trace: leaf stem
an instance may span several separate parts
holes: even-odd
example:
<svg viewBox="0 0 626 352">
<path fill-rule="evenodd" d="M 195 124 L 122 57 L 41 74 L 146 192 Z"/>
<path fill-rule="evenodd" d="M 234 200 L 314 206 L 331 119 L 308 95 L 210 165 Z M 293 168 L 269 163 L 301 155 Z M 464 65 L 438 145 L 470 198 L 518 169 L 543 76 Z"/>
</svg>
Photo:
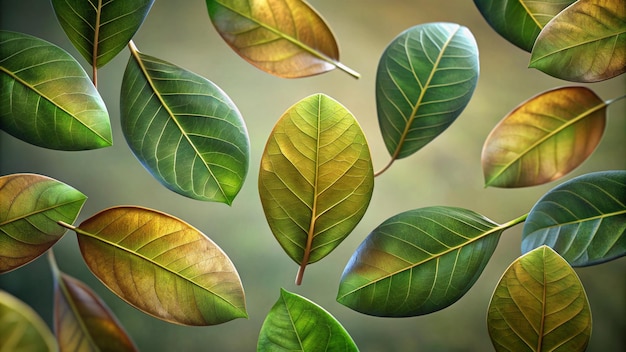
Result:
<svg viewBox="0 0 626 352">
<path fill-rule="evenodd" d="M 503 230 L 510 228 L 520 223 L 524 222 L 527 218 L 529 214 L 530 213 L 527 213 L 523 215 L 506 223 L 500 225 L 500 226 L 502 229 Z"/>
<path fill-rule="evenodd" d="M 66 223 L 62 221 L 57 221 L 57 224 L 70 230 L 75 231 L 78 229 L 74 226 Z"/>
<path fill-rule="evenodd" d="M 609 100 L 605 101 L 605 103 L 607 106 L 613 103 L 622 99 L 626 98 L 626 95 L 621 95 L 623 96 L 620 96 L 616 98 Z"/>
<path fill-rule="evenodd" d="M 374 173 L 374 177 L 376 177 L 380 175 L 386 171 L 388 169 L 389 169 L 396 159 L 397 158 L 392 157 L 388 163 L 380 170 Z"/>
</svg>

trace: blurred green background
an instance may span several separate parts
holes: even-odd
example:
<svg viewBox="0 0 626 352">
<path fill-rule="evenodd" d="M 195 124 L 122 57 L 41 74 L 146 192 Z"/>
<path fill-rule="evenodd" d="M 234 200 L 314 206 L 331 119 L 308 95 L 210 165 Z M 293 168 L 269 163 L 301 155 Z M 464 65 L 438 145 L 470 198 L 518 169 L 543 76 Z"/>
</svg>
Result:
<svg viewBox="0 0 626 352">
<path fill-rule="evenodd" d="M 501 223 L 527 213 L 542 194 L 563 181 L 537 187 L 513 190 L 484 188 L 480 163 L 481 145 L 494 125 L 515 106 L 541 91 L 569 84 L 527 68 L 529 54 L 511 45 L 491 30 L 470 0 L 439 1 L 317 0 L 309 1 L 329 23 L 339 43 L 342 62 L 361 73 L 359 81 L 338 70 L 319 76 L 295 80 L 280 79 L 257 70 L 231 51 L 211 25 L 204 0 L 157 0 L 134 40 L 140 51 L 176 64 L 208 78 L 225 90 L 238 106 L 247 123 L 252 146 L 250 170 L 245 185 L 232 206 L 190 200 L 169 191 L 156 182 L 136 160 L 124 141 L 119 124 L 119 94 L 122 76 L 129 55 L 127 49 L 99 72 L 99 88 L 111 115 L 115 146 L 95 151 L 73 152 L 55 151 L 34 147 L 0 131 L 0 175 L 29 171 L 50 176 L 75 187 L 89 197 L 78 222 L 109 206 L 133 204 L 157 209 L 183 219 L 207 234 L 229 255 L 240 273 L 246 293 L 249 317 L 213 327 L 184 327 L 162 322 L 139 312 L 110 293 L 88 270 L 79 255 L 74 233 L 68 233 L 54 248 L 60 269 L 89 284 L 109 305 L 142 351 L 253 351 L 262 322 L 279 295 L 281 287 L 311 299 L 332 313 L 353 337 L 361 351 L 492 351 L 485 321 L 490 296 L 504 270 L 519 255 L 521 225 L 505 232 L 491 261 L 474 287 L 457 303 L 441 311 L 422 317 L 395 319 L 366 316 L 350 310 L 335 302 L 339 278 L 349 257 L 366 235 L 385 219 L 406 210 L 433 205 L 457 206 L 471 209 Z M 385 165 L 389 159 L 378 128 L 374 96 L 375 73 L 379 57 L 389 42 L 401 32 L 417 24 L 442 21 L 454 22 L 468 27 L 475 34 L 480 50 L 481 74 L 475 95 L 465 111 L 447 131 L 415 155 L 397 162 L 376 181 L 373 199 L 365 217 L 350 236 L 327 258 L 307 268 L 302 287 L 293 285 L 297 267 L 275 241 L 264 218 L 257 191 L 259 161 L 266 140 L 275 122 L 288 107 L 310 94 L 322 92 L 335 98 L 355 114 L 368 137 L 376 171 Z M 626 262 L 622 259 L 594 267 L 577 269 L 589 296 L 594 322 L 590 351 L 626 351 Z M 61 46 L 88 67 L 61 30 L 48 0 L 0 0 L 1 28 L 38 36 Z M 52 319 L 52 281 L 46 258 L 42 259 L 0 277 L 0 286 L 34 307 L 49 324 Z M 590 159 L 564 179 L 594 171 L 626 168 L 626 104 L 623 100 L 610 106 L 608 124 L 604 139 Z M 605 101 L 625 94 L 626 81 L 624 77 L 590 85 Z"/>
</svg>

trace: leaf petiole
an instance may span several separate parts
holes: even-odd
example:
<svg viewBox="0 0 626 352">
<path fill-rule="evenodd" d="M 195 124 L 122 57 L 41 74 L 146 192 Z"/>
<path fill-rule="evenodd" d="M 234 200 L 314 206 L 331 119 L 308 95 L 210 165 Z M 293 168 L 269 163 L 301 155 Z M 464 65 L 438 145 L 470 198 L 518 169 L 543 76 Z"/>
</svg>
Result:
<svg viewBox="0 0 626 352">
<path fill-rule="evenodd" d="M 621 95 L 623 96 L 620 96 L 616 98 L 609 100 L 605 101 L 605 103 L 607 106 L 613 103 L 622 99 L 626 98 L 626 95 Z"/>
</svg>

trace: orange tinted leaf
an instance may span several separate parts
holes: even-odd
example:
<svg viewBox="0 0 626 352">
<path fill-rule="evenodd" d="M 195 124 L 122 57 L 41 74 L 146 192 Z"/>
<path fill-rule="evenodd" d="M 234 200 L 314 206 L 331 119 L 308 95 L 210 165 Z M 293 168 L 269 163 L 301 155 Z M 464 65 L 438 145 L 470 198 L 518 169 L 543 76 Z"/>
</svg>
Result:
<svg viewBox="0 0 626 352">
<path fill-rule="evenodd" d="M 484 144 L 482 154 L 482 163 L 486 186 L 505 187 L 520 187 L 538 185 L 558 179 L 571 171 L 582 163 L 595 149 L 603 135 L 606 119 L 606 104 L 590 89 L 583 87 L 564 87 L 542 93 L 521 104 L 506 116 L 491 132 Z"/>
<path fill-rule="evenodd" d="M 151 209 L 127 206 L 107 209 L 89 218 L 76 229 L 81 253 L 92 272 L 112 291 L 125 301 L 146 313 L 169 322 L 185 325 L 212 325 L 247 316 L 243 288 L 236 269 L 228 257 L 216 244 L 195 228 L 179 219 Z"/>
<path fill-rule="evenodd" d="M 209 15 L 216 29 L 222 37 L 237 54 L 259 69 L 277 76 L 287 78 L 299 78 L 324 73 L 337 67 L 358 78 L 360 75 L 339 62 L 339 51 L 333 33 L 319 14 L 305 2 L 300 0 L 281 0 L 277 1 L 267 0 L 248 1 L 238 0 L 206 0 Z"/>
</svg>

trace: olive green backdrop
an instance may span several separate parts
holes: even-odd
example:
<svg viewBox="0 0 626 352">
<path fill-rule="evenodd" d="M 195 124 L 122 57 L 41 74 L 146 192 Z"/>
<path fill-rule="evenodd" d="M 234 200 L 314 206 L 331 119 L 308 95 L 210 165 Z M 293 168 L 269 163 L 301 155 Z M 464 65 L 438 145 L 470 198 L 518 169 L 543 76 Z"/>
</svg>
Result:
<svg viewBox="0 0 626 352">
<path fill-rule="evenodd" d="M 158 0 L 134 40 L 140 51 L 171 62 L 204 76 L 225 90 L 240 109 L 247 123 L 252 147 L 249 176 L 232 206 L 190 200 L 167 190 L 150 176 L 132 155 L 122 136 L 119 121 L 119 93 L 128 49 L 99 71 L 99 89 L 110 111 L 115 146 L 101 150 L 78 152 L 53 151 L 35 147 L 0 132 L 0 175 L 28 171 L 50 176 L 77 188 L 89 197 L 78 221 L 108 207 L 129 204 L 149 207 L 175 215 L 203 231 L 227 252 L 240 273 L 246 293 L 250 317 L 211 327 L 184 327 L 158 321 L 130 307 L 111 293 L 90 274 L 79 255 L 74 233 L 68 233 L 54 248 L 60 269 L 86 282 L 104 298 L 142 351 L 253 351 L 264 317 L 279 296 L 281 287 L 306 297 L 323 306 L 341 322 L 364 352 L 385 351 L 492 351 L 485 322 L 489 298 L 502 273 L 520 253 L 521 225 L 505 232 L 491 262 L 472 290 L 453 306 L 427 316 L 397 319 L 370 317 L 352 311 L 335 302 L 339 278 L 351 254 L 370 231 L 387 218 L 402 211 L 432 205 L 447 205 L 469 208 L 501 223 L 527 213 L 542 194 L 563 181 L 537 187 L 513 190 L 484 188 L 480 163 L 481 145 L 494 125 L 515 106 L 541 91 L 569 84 L 527 68 L 529 55 L 493 33 L 470 0 L 429 1 L 425 0 L 310 0 L 332 28 L 340 45 L 342 62 L 361 73 L 359 81 L 338 70 L 319 76 L 295 80 L 281 79 L 259 71 L 234 54 L 218 35 L 209 20 L 204 0 Z M 376 171 L 384 166 L 389 158 L 378 129 L 374 96 L 375 75 L 378 59 L 386 46 L 397 34 L 417 24 L 440 21 L 455 22 L 468 27 L 475 35 L 480 49 L 481 71 L 478 86 L 467 109 L 447 131 L 415 155 L 398 161 L 377 179 L 371 205 L 357 229 L 327 258 L 307 268 L 302 287 L 293 285 L 298 266 L 287 257 L 273 237 L 263 215 L 257 191 L 258 164 L 266 140 L 275 122 L 288 107 L 310 94 L 322 92 L 341 102 L 356 116 L 368 138 Z M 623 334 L 626 329 L 626 261 L 622 259 L 594 267 L 577 269 L 589 296 L 594 322 L 590 351 L 611 351 L 626 350 Z M 36 35 L 63 47 L 88 67 L 61 30 L 48 0 L 0 0 L 0 28 Z M 50 324 L 52 313 L 52 282 L 46 258 L 0 277 L 0 286 L 33 306 Z M 593 171 L 626 168 L 626 104 L 623 100 L 610 106 L 607 131 L 596 153 L 565 179 Z M 591 86 L 605 101 L 625 93 L 626 80 L 622 77 Z"/>
</svg>

